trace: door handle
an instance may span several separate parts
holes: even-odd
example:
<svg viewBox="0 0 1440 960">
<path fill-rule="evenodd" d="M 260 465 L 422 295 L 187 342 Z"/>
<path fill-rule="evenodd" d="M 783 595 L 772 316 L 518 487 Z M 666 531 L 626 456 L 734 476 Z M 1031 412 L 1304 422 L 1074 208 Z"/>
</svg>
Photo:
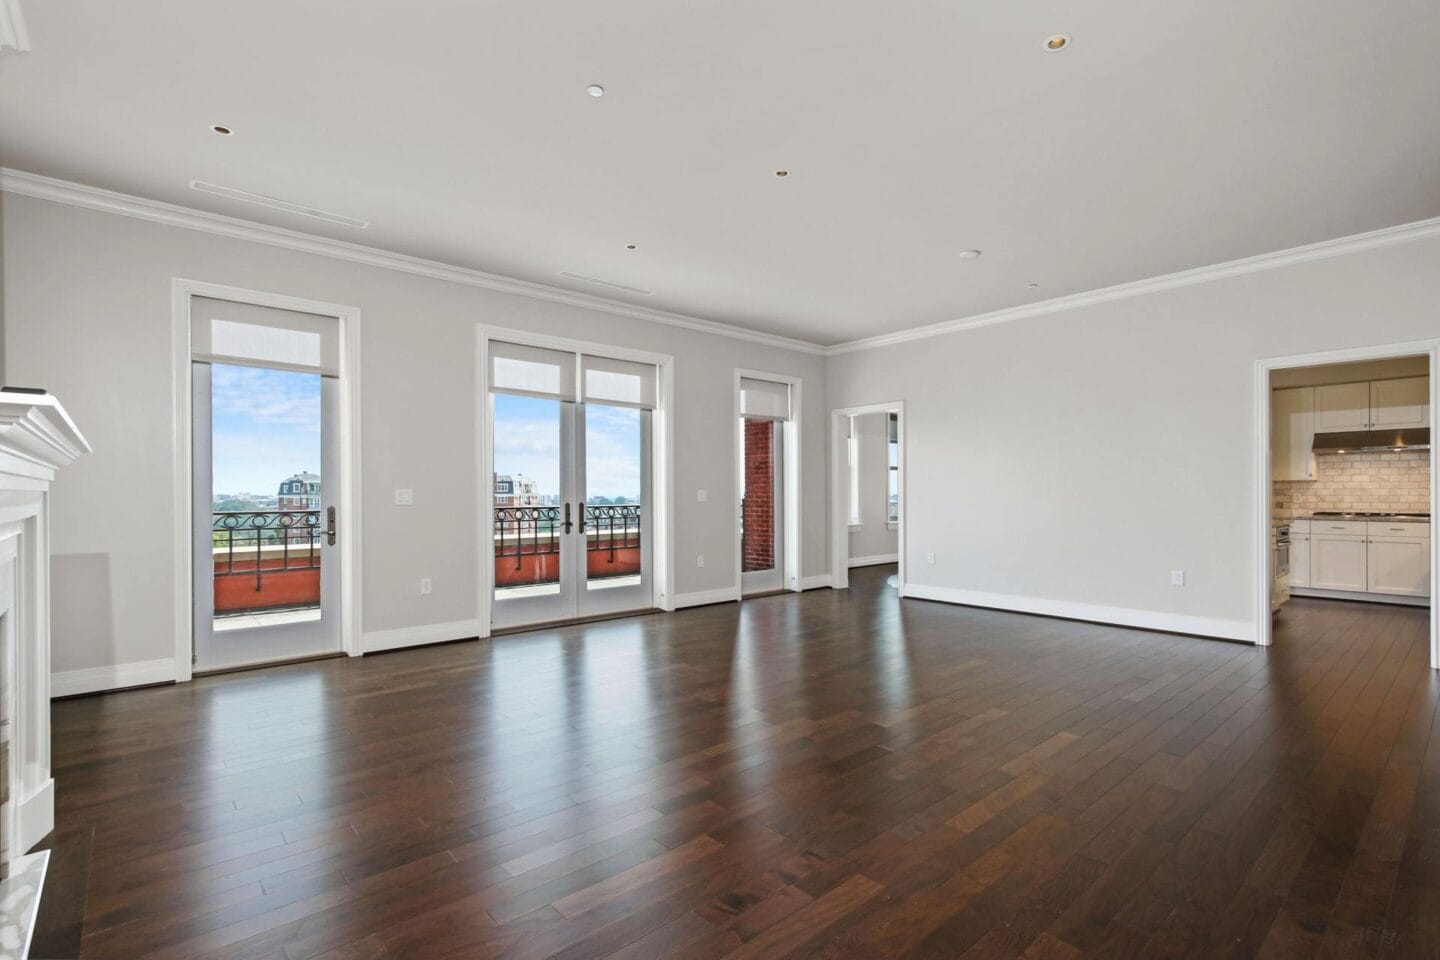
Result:
<svg viewBox="0 0 1440 960">
<path fill-rule="evenodd" d="M 568 501 L 564 504 L 563 527 L 563 533 L 568 534 L 571 532 L 573 524 L 571 514 L 571 505 Z"/>
<path fill-rule="evenodd" d="M 579 504 L 579 531 L 582 536 L 586 533 L 585 505 L 582 500 Z"/>
<path fill-rule="evenodd" d="M 336 509 L 333 505 L 327 508 L 327 522 L 326 533 L 328 545 L 333 546 L 336 544 Z"/>
</svg>

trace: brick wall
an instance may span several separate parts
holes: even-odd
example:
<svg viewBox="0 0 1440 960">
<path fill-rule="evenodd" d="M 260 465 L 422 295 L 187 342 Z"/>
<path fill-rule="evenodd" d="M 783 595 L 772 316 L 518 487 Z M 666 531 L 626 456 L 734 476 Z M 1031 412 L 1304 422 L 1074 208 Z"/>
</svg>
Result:
<svg viewBox="0 0 1440 960">
<path fill-rule="evenodd" d="M 742 570 L 746 572 L 771 569 L 775 566 L 774 545 L 775 492 L 773 488 L 773 433 L 776 423 L 765 420 L 746 420 L 744 424 L 744 448 L 745 497 L 743 517 Z"/>
</svg>

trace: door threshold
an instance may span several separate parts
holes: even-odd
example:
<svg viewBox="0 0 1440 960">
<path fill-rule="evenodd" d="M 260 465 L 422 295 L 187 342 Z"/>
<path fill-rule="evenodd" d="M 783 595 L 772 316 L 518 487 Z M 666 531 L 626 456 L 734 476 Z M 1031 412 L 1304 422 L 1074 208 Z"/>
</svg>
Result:
<svg viewBox="0 0 1440 960">
<path fill-rule="evenodd" d="M 639 608 L 634 610 L 576 618 L 549 621 L 499 628 L 491 627 L 490 638 L 499 637 L 563 627 L 643 616 L 664 612 L 659 608 Z"/>
<path fill-rule="evenodd" d="M 192 670 L 192 677 L 196 678 L 251 671 L 308 662 L 346 657 L 346 653 L 342 650 L 289 658 L 263 661 L 252 663 L 201 670 Z"/>
<path fill-rule="evenodd" d="M 785 586 L 772 589 L 765 589 L 742 594 L 741 600 L 755 599 L 782 595 L 791 592 Z"/>
</svg>

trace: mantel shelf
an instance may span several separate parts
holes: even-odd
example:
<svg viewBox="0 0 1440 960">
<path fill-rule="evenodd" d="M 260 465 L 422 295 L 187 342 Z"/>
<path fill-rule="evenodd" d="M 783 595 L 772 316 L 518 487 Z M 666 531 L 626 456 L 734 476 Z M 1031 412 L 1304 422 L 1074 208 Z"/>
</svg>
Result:
<svg viewBox="0 0 1440 960">
<path fill-rule="evenodd" d="M 58 399 L 51 395 L 0 389 L 0 453 L 37 467 L 40 476 L 50 480 L 55 470 L 72 462 L 82 454 L 91 452 L 91 447 L 69 416 Z"/>
</svg>

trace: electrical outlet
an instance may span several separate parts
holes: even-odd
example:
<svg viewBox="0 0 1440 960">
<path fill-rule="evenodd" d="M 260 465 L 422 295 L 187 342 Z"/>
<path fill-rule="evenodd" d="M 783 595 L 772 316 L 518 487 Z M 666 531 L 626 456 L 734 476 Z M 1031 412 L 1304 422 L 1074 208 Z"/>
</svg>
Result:
<svg viewBox="0 0 1440 960">
<path fill-rule="evenodd" d="M 697 555 L 696 562 L 696 567 L 703 568 L 705 565 L 705 559 L 703 555 Z"/>
<path fill-rule="evenodd" d="M 708 489 L 697 489 L 696 498 L 698 502 L 708 502 Z"/>
<path fill-rule="evenodd" d="M 936 562 L 936 556 L 934 552 L 927 552 L 925 556 L 926 558 L 926 563 L 933 566 Z"/>
<path fill-rule="evenodd" d="M 413 505 L 413 490 L 397 488 L 395 491 L 395 505 L 406 506 Z"/>
<path fill-rule="evenodd" d="M 419 592 L 421 596 L 427 596 L 432 594 L 433 590 L 432 578 L 421 578 L 419 582 Z"/>
<path fill-rule="evenodd" d="M 1171 575 L 1171 585 L 1175 587 L 1183 587 L 1185 584 L 1185 571 L 1181 570 L 1172 570 Z"/>
</svg>

